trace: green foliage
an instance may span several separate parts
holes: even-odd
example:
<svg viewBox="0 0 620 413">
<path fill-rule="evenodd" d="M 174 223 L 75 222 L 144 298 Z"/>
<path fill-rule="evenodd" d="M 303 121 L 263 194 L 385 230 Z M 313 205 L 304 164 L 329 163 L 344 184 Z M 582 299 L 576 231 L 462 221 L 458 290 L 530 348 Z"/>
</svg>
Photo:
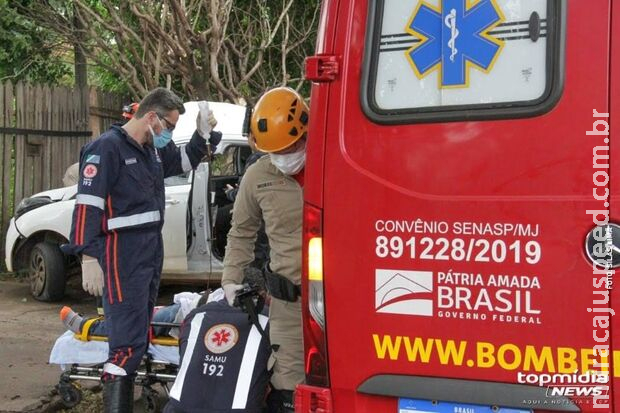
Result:
<svg viewBox="0 0 620 413">
<path fill-rule="evenodd" d="M 236 0 L 230 10 L 222 6 L 213 12 L 211 3 L 195 0 L 124 0 L 0 0 L 0 80 L 26 80 L 39 83 L 73 83 L 73 52 L 75 43 L 79 45 L 88 59 L 88 83 L 100 89 L 140 98 L 152 88 L 170 83 L 172 89 L 185 99 L 240 100 L 255 101 L 266 90 L 275 86 L 288 85 L 308 95 L 309 85 L 303 78 L 305 57 L 314 53 L 320 0 L 294 1 L 289 9 L 290 0 Z M 83 27 L 73 27 L 80 20 Z"/>
<path fill-rule="evenodd" d="M 88 68 L 88 81 L 89 85 L 101 90 L 108 92 L 116 93 L 123 96 L 130 96 L 130 91 L 126 81 L 120 77 L 117 73 L 111 71 L 101 65 L 93 64 L 92 61 Z M 102 54 L 100 58 L 108 65 L 113 65 L 113 62 L 109 55 Z"/>
<path fill-rule="evenodd" d="M 30 6 L 31 0 L 0 0 L 0 80 L 9 80 L 13 81 L 26 80 L 35 83 L 60 84 L 72 83 L 72 68 L 71 55 L 67 53 L 59 38 L 50 31 L 38 26 L 35 21 L 21 13 L 22 8 L 26 8 Z"/>
</svg>

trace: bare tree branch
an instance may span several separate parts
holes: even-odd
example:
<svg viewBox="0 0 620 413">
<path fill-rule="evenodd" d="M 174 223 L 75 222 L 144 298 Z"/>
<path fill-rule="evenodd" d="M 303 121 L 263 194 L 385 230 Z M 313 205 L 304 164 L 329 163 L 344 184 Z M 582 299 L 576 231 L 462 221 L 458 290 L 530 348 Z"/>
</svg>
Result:
<svg viewBox="0 0 620 413">
<path fill-rule="evenodd" d="M 43 26 L 52 30 L 69 44 L 79 44 L 91 64 L 116 75 L 138 99 L 155 86 L 169 85 L 188 99 L 220 98 L 233 102 L 244 100 L 253 103 L 267 88 L 289 84 L 297 89 L 304 88 L 303 62 L 306 55 L 313 53 L 319 10 L 319 0 L 296 2 L 292 0 L 122 0 L 71 0 L 75 7 L 65 7 L 63 2 L 42 1 L 34 2 L 24 11 Z M 73 28 L 73 9 L 81 26 L 79 36 Z"/>
</svg>

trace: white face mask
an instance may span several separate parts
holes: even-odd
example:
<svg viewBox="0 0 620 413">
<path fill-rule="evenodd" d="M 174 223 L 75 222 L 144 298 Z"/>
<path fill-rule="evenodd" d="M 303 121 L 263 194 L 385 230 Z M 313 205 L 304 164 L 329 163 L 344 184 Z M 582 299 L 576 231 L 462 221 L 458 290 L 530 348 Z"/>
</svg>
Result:
<svg viewBox="0 0 620 413">
<path fill-rule="evenodd" d="M 283 173 L 286 175 L 294 175 L 300 172 L 303 168 L 305 164 L 305 157 L 306 153 L 305 148 L 302 150 L 294 153 L 286 154 L 270 154 L 271 163 Z"/>
</svg>

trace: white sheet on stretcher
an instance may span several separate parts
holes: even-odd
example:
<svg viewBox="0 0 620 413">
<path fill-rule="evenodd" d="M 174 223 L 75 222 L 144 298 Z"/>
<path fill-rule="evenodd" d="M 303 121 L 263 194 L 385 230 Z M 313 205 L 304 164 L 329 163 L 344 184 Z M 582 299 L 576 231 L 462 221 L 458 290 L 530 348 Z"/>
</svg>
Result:
<svg viewBox="0 0 620 413">
<path fill-rule="evenodd" d="M 108 357 L 108 343 L 100 341 L 90 341 L 86 342 L 76 339 L 71 331 L 66 331 L 63 335 L 58 338 L 55 343 L 50 355 L 50 364 L 59 364 L 64 371 L 65 366 L 73 364 L 97 364 L 104 363 Z M 149 344 L 148 352 L 154 360 L 166 362 L 179 365 L 179 350 L 178 346 L 166 346 Z M 180 323 L 196 306 L 202 295 L 196 293 L 185 292 L 174 295 L 174 302 L 182 306 L 175 321 Z M 222 288 L 218 288 L 209 295 L 207 302 L 218 301 L 226 297 Z"/>
<path fill-rule="evenodd" d="M 95 364 L 104 363 L 108 358 L 108 343 L 100 341 L 89 341 L 85 342 L 75 338 L 72 331 L 67 331 L 57 339 L 51 351 L 49 362 L 51 364 L 59 364 L 64 371 L 65 366 L 73 364 Z M 178 346 L 166 346 L 149 344 L 148 352 L 154 360 L 161 361 L 177 365 L 179 365 L 179 350 Z"/>
</svg>

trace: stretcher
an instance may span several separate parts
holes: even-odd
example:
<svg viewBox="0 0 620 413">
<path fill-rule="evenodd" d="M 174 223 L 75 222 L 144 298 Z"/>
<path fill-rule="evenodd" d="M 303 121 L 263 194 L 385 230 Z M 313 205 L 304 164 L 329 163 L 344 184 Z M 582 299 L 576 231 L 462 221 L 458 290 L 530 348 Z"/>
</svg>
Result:
<svg viewBox="0 0 620 413">
<path fill-rule="evenodd" d="M 76 406 L 82 399 L 80 381 L 99 381 L 103 371 L 103 365 L 108 358 L 108 348 L 107 337 L 88 335 L 89 328 L 96 319 L 91 319 L 83 326 L 81 334 L 75 334 L 71 331 L 67 331 L 57 339 L 51 351 L 49 363 L 59 365 L 63 371 L 60 376 L 59 382 L 56 386 L 64 406 L 68 408 Z M 146 412 L 154 413 L 161 411 L 160 398 L 156 386 L 161 386 L 168 397 L 170 387 L 176 378 L 179 362 L 178 340 L 172 337 L 151 337 L 148 349 L 137 372 L 135 384 L 141 388 L 143 401 Z M 152 322 L 151 327 L 179 327 L 180 324 L 172 323 Z"/>
</svg>

